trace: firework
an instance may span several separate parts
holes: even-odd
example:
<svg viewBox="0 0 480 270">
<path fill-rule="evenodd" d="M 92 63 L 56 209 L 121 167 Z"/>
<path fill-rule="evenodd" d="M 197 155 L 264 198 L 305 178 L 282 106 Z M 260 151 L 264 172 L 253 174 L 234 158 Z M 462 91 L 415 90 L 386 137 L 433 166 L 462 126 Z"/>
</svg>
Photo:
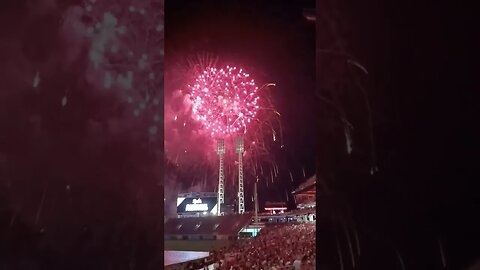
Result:
<svg viewBox="0 0 480 270">
<path fill-rule="evenodd" d="M 242 135 L 245 143 L 243 156 L 244 174 L 246 184 L 256 180 L 262 180 L 270 183 L 279 177 L 279 168 L 272 150 L 283 147 L 283 134 L 280 119 L 280 115 L 276 110 L 270 97 L 269 84 L 258 87 L 254 85 L 248 85 L 246 91 L 252 91 L 257 101 L 254 106 L 246 104 L 245 109 L 255 110 L 255 117 L 248 118 L 242 117 L 245 126 L 235 126 L 239 129 L 224 135 L 207 128 L 202 118 L 200 106 L 195 114 L 193 110 L 196 98 L 190 92 L 195 89 L 196 80 L 202 77 L 206 77 L 205 73 L 220 72 L 221 68 L 216 68 L 215 64 L 219 62 L 218 58 L 211 54 L 204 53 L 191 57 L 179 57 L 173 62 L 178 64 L 167 67 L 165 111 L 165 146 L 167 159 L 187 175 L 192 185 L 206 180 L 209 189 L 216 186 L 218 159 L 215 151 L 217 138 L 221 137 L 225 138 L 226 149 L 224 170 L 227 192 L 232 191 L 238 170 L 236 161 L 235 144 L 235 135 Z M 227 76 L 229 68 L 237 80 L 244 83 L 251 82 L 250 76 L 242 76 L 239 68 L 227 67 L 223 70 Z M 234 120 L 229 121 L 224 115 L 222 125 L 225 131 Z M 238 119 L 237 110 L 230 111 L 231 119 Z M 218 111 L 228 106 L 213 104 Z M 236 101 L 233 89 L 230 100 Z M 221 95 L 222 89 L 218 87 L 217 92 Z M 202 109 L 207 107 L 204 100 L 203 104 Z M 203 92 L 197 94 L 202 98 Z M 191 87 L 184 89 L 182 85 Z M 178 59 L 187 59 L 182 62 Z M 230 81 L 228 86 L 232 87 Z M 238 87 L 236 91 L 240 91 Z"/>
<path fill-rule="evenodd" d="M 259 107 L 258 102 L 259 97 L 257 93 L 258 88 L 255 84 L 254 80 L 250 78 L 249 74 L 240 69 L 228 67 L 224 69 L 209 68 L 196 78 L 194 84 L 189 86 L 192 105 L 192 111 L 196 120 L 201 121 L 204 128 L 209 131 L 212 136 L 221 137 L 225 137 L 233 134 L 246 133 L 248 124 L 250 124 L 257 115 Z"/>
<path fill-rule="evenodd" d="M 130 105 L 130 113 L 134 118 L 143 115 L 149 119 L 150 125 L 147 130 L 150 135 L 156 135 L 162 112 L 161 106 L 163 93 L 163 58 L 164 54 L 163 31 L 163 1 L 153 0 L 125 0 L 115 1 L 111 0 L 105 1 L 85 0 L 83 4 L 83 15 L 84 31 L 90 46 L 88 57 L 90 62 L 88 74 L 90 82 L 101 89 L 114 91 L 123 102 Z"/>
</svg>

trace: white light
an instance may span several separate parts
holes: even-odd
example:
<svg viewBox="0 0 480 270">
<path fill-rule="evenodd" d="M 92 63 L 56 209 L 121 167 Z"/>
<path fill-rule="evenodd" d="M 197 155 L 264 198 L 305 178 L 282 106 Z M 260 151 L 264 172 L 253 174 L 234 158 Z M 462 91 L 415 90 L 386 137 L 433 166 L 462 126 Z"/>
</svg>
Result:
<svg viewBox="0 0 480 270">
<path fill-rule="evenodd" d="M 40 76 L 38 71 L 35 75 L 33 82 L 33 87 L 36 88 L 39 86 L 40 80 Z"/>
<path fill-rule="evenodd" d="M 186 199 L 183 197 L 178 197 L 177 200 L 177 207 Z"/>
<path fill-rule="evenodd" d="M 208 211 L 208 204 L 187 204 L 185 208 L 185 211 Z"/>
<path fill-rule="evenodd" d="M 67 98 L 65 95 L 62 99 L 62 106 L 66 106 L 67 104 Z"/>
<path fill-rule="evenodd" d="M 217 214 L 217 204 L 215 204 L 215 205 L 211 211 L 212 214 Z"/>
</svg>

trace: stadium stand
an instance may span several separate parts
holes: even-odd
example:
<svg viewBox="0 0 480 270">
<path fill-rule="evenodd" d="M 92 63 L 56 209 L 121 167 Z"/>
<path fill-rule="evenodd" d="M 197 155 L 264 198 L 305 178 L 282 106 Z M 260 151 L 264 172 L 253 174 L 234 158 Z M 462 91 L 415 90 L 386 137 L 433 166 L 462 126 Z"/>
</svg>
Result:
<svg viewBox="0 0 480 270">
<path fill-rule="evenodd" d="M 164 230 L 166 239 L 237 239 L 238 235 L 242 229 L 248 226 L 252 218 L 252 214 L 246 214 L 242 215 L 211 216 L 205 217 L 177 218 L 168 219 L 165 224 Z"/>
</svg>

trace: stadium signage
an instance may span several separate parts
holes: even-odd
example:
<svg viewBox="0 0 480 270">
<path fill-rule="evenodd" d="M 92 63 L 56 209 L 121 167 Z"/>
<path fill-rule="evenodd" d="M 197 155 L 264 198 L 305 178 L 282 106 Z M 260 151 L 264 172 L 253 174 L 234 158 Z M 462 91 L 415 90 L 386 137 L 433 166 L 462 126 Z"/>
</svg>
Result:
<svg viewBox="0 0 480 270">
<path fill-rule="evenodd" d="M 202 200 L 199 198 L 197 199 L 193 199 L 192 203 L 195 204 L 202 204 Z"/>
<path fill-rule="evenodd" d="M 191 212 L 194 211 L 208 211 L 208 204 L 196 203 L 192 204 L 187 204 L 185 208 L 185 211 Z"/>
<path fill-rule="evenodd" d="M 205 213 L 209 214 L 210 213 L 217 213 L 217 197 L 210 194 L 183 194 L 177 197 L 177 215 L 185 215 L 200 214 L 205 215 Z"/>
</svg>

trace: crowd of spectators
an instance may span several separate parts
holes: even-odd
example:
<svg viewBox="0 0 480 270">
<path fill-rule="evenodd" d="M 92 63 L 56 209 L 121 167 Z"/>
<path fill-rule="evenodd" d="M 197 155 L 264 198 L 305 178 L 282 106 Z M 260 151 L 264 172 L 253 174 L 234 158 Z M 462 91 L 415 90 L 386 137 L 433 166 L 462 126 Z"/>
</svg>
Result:
<svg viewBox="0 0 480 270">
<path fill-rule="evenodd" d="M 207 269 L 206 265 L 210 265 L 209 269 L 229 270 L 242 269 L 275 270 L 292 269 L 315 269 L 316 252 L 315 237 L 315 223 L 303 223 L 301 224 L 286 224 L 269 226 L 261 230 L 256 237 L 246 240 L 241 240 L 232 245 L 219 250 L 211 252 L 211 256 L 205 260 L 203 264 L 190 265 L 187 269 Z"/>
</svg>

